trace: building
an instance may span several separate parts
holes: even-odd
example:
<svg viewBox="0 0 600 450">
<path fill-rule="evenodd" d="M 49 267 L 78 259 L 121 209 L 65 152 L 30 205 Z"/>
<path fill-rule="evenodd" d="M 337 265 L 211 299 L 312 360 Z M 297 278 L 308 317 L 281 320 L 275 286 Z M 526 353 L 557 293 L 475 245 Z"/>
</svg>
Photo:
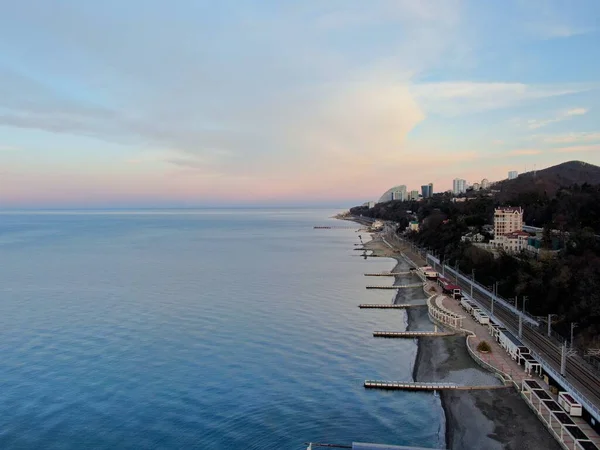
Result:
<svg viewBox="0 0 600 450">
<path fill-rule="evenodd" d="M 406 185 L 400 185 L 392 188 L 387 191 L 383 194 L 379 200 L 379 203 L 388 202 L 392 200 L 398 200 L 403 201 L 408 199 L 407 190 Z"/>
<path fill-rule="evenodd" d="M 461 241 L 464 242 L 470 242 L 481 243 L 485 241 L 485 237 L 483 234 L 479 233 L 475 233 L 471 232 L 466 234 L 461 237 Z"/>
<path fill-rule="evenodd" d="M 515 253 L 527 249 L 529 242 L 530 234 L 522 230 L 523 226 L 523 211 L 521 207 L 498 207 L 494 213 L 494 238 L 490 243 L 493 248 L 500 248 L 509 253 Z"/>
<path fill-rule="evenodd" d="M 482 186 L 478 183 L 474 183 L 472 186 L 472 189 L 475 191 L 479 191 L 481 187 Z"/>
<path fill-rule="evenodd" d="M 409 223 L 409 227 L 408 227 L 410 231 L 414 231 L 418 232 L 419 230 L 419 222 L 417 221 L 412 221 Z"/>
<path fill-rule="evenodd" d="M 374 208 L 375 206 L 375 202 L 373 201 L 369 201 L 368 203 L 368 207 L 370 208 Z"/>
<path fill-rule="evenodd" d="M 466 192 L 466 180 L 457 178 L 453 180 L 453 187 L 452 192 L 454 195 L 458 195 Z"/>
<path fill-rule="evenodd" d="M 431 198 L 433 194 L 433 185 L 434 184 L 430 183 L 429 184 L 421 186 L 422 197 L 425 199 L 426 198 Z"/>
<path fill-rule="evenodd" d="M 497 239 L 500 236 L 509 234 L 516 231 L 522 231 L 523 225 L 523 211 L 521 207 L 499 207 L 495 209 L 494 216 L 494 234 Z"/>
<path fill-rule="evenodd" d="M 481 189 L 485 190 L 490 188 L 490 183 L 488 179 L 487 178 L 483 178 L 481 182 Z"/>
<path fill-rule="evenodd" d="M 500 248 L 509 253 L 517 253 L 523 250 L 527 250 L 529 244 L 530 234 L 521 230 L 519 230 L 507 234 L 495 237 L 490 243 L 494 248 Z"/>
<path fill-rule="evenodd" d="M 508 174 L 508 178 L 509 180 L 516 179 L 518 176 L 518 172 L 516 171 L 509 171 Z"/>
<path fill-rule="evenodd" d="M 419 194 L 418 190 L 412 190 L 410 193 L 410 200 L 415 200 L 415 201 L 419 199 Z"/>
</svg>

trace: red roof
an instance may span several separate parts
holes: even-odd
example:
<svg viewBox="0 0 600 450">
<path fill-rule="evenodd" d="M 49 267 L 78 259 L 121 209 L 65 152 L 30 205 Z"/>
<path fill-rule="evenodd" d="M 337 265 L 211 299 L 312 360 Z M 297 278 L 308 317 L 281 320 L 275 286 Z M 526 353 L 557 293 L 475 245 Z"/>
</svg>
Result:
<svg viewBox="0 0 600 450">
<path fill-rule="evenodd" d="M 447 289 L 451 289 L 453 290 L 458 289 L 458 290 L 462 289 L 458 286 L 453 284 L 450 284 L 446 286 Z"/>
<path fill-rule="evenodd" d="M 508 237 L 512 237 L 525 236 L 529 237 L 530 235 L 530 234 L 524 231 L 518 230 L 505 235 Z"/>
</svg>

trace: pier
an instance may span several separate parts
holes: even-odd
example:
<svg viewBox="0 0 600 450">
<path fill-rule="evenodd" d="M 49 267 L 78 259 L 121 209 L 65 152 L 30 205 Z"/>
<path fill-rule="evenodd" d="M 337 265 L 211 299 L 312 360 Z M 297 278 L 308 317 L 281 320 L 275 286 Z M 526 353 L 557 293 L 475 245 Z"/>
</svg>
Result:
<svg viewBox="0 0 600 450">
<path fill-rule="evenodd" d="M 422 304 L 361 304 L 360 303 L 359 308 L 364 309 L 402 309 L 412 307 L 426 306 Z"/>
<path fill-rule="evenodd" d="M 452 390 L 478 390 L 501 389 L 505 389 L 509 386 L 469 386 L 459 385 L 452 383 L 424 382 L 399 382 L 389 381 L 367 380 L 364 383 L 364 387 L 370 389 L 397 390 L 429 391 Z"/>
<path fill-rule="evenodd" d="M 415 283 L 413 284 L 402 285 L 386 286 L 366 286 L 366 289 L 394 289 L 413 288 L 422 287 L 424 283 Z"/>
<path fill-rule="evenodd" d="M 405 331 L 401 332 L 393 331 L 375 331 L 373 334 L 374 337 L 391 338 L 406 338 L 429 337 L 440 337 L 451 336 L 456 333 L 450 332 L 421 331 Z"/>
<path fill-rule="evenodd" d="M 368 276 L 375 277 L 380 276 L 378 277 L 394 276 L 407 275 L 411 273 L 413 273 L 409 271 L 405 271 L 407 272 L 392 272 L 372 273 L 365 273 L 364 276 Z"/>
</svg>

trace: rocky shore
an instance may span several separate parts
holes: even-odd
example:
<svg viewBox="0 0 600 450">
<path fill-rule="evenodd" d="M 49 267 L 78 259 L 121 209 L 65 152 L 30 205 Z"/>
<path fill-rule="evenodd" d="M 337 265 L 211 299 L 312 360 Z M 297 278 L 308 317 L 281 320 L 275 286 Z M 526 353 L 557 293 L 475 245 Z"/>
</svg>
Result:
<svg viewBox="0 0 600 450">
<path fill-rule="evenodd" d="M 512 387 L 507 389 L 443 391 L 440 395 L 446 419 L 446 447 L 451 450 L 490 449 L 531 450 L 536 449 L 559 450 L 560 446 L 531 411 Z M 465 336 L 457 335 L 445 338 L 419 338 L 417 355 L 413 367 L 413 377 L 415 381 L 452 382 L 463 385 L 501 385 L 500 381 L 491 373 L 481 368 L 467 352 Z M 375 234 L 372 241 L 365 243 L 364 247 L 372 251 L 372 256 L 395 258 L 398 263 L 394 271 L 407 271 L 408 265 L 398 251 L 391 248 Z M 407 310 L 408 330 L 430 331 L 435 327 L 430 320 L 426 308 L 412 308 Z M 395 303 L 409 303 L 423 298 L 423 292 L 399 290 Z"/>
</svg>

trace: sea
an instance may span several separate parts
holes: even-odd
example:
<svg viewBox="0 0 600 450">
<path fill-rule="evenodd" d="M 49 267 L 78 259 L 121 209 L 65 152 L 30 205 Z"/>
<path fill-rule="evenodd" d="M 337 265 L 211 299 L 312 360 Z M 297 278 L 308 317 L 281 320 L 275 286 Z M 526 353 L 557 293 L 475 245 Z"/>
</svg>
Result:
<svg viewBox="0 0 600 450">
<path fill-rule="evenodd" d="M 397 264 L 392 259 L 366 257 L 354 245 L 370 238 L 355 224 L 330 218 L 338 211 L 323 209 L 204 209 L 194 210 L 48 211 L 4 212 L 0 216 L 0 449 L 306 449 L 305 441 L 350 445 L 353 441 L 444 448 L 444 418 L 439 398 L 429 393 L 364 390 L 364 379 L 411 381 L 417 346 L 414 340 L 372 338 L 374 330 L 404 330 L 407 322 L 404 310 L 360 310 L 357 304 L 391 302 L 396 291 L 365 290 L 367 284 L 392 284 L 391 278 L 366 278 L 363 273 L 390 270 Z M 315 230 L 313 226 L 341 227 Z"/>
</svg>

